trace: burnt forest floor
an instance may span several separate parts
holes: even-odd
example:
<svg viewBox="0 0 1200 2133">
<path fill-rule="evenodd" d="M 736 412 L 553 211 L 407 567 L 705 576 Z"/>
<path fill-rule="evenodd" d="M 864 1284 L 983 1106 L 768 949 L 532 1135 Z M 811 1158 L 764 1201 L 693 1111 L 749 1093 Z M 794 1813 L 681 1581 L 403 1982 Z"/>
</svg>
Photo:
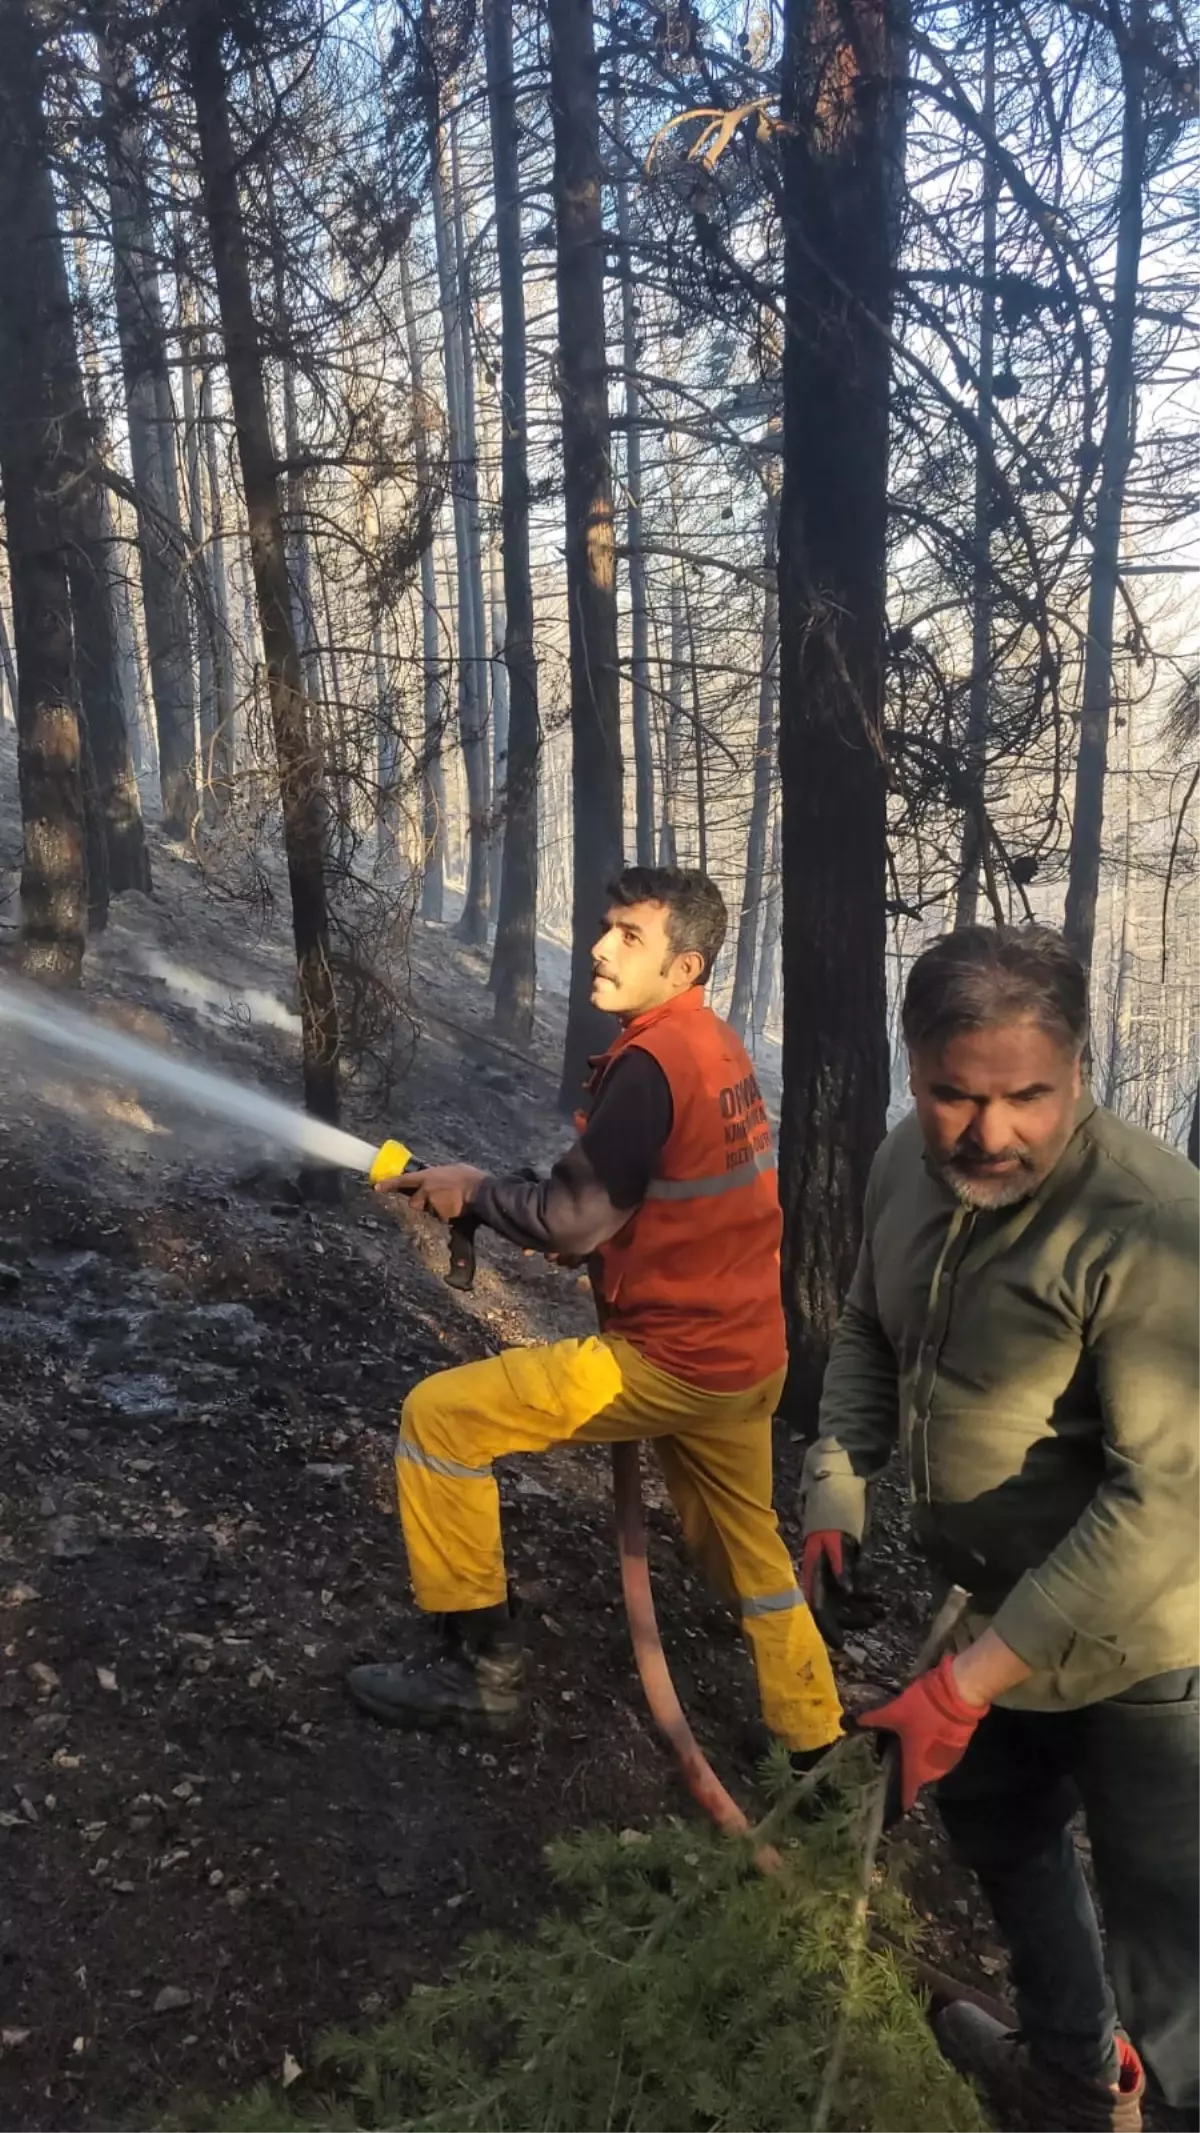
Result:
<svg viewBox="0 0 1200 2133">
<path fill-rule="evenodd" d="M 449 1966 L 464 1938 L 485 1928 L 526 1931 L 550 1899 L 545 1842 L 586 1825 L 636 1826 L 689 1808 L 648 1722 L 629 1652 L 610 1525 L 607 1453 L 591 1448 L 506 1464 L 502 1479 L 509 1566 L 526 1608 L 537 1669 L 529 1735 L 492 1749 L 377 1729 L 346 1702 L 342 1676 L 359 1659 L 404 1651 L 414 1625 L 393 1512 L 391 1454 L 398 1402 L 423 1373 L 518 1342 L 588 1330 L 590 1309 L 576 1277 L 485 1240 L 475 1295 L 460 1297 L 443 1283 L 444 1234 L 352 1184 L 340 1206 L 305 1204 L 278 1159 L 127 1086 L 85 1089 L 54 1058 L 6 1047 L 0 1010 L 0 2125 L 37 2128 L 144 2124 L 179 2093 L 231 2094 L 308 2056 L 320 2030 L 370 2020 Z M 83 1002 L 93 1013 L 290 1097 L 298 1082 L 286 934 L 206 895 L 192 856 L 155 838 L 155 895 L 122 897 L 88 959 Z M 562 998 L 548 993 L 528 1059 L 491 1042 L 484 964 L 441 929 L 414 928 L 410 994 L 420 1037 L 388 1118 L 351 1115 L 346 1123 L 378 1141 L 391 1126 L 420 1151 L 508 1167 L 548 1161 L 566 1130 L 554 1113 Z M 750 1799 L 753 1686 L 735 1622 L 691 1573 L 663 1494 L 649 1478 L 653 1573 L 668 1656 L 696 1730 L 727 1783 Z M 884 1615 L 839 1662 L 847 1702 L 860 1705 L 901 1676 L 926 1612 L 921 1571 L 904 1549 L 899 1495 L 882 1500 L 873 1555 Z M 986 1989 L 1002 1968 L 986 1919 L 920 1811 L 905 1828 L 909 1886 L 931 1923 L 929 1956 Z M 0 955 L 13 936 L 19 839 L 11 735 L 0 739 Z M 778 1503 L 793 1548 L 798 1448 L 779 1442 Z"/>
</svg>

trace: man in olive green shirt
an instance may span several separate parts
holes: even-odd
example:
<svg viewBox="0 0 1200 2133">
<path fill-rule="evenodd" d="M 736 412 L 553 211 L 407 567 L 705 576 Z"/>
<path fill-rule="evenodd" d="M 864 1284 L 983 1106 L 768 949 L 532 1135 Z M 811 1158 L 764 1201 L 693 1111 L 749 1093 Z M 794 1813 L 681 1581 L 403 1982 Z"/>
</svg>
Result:
<svg viewBox="0 0 1200 2133">
<path fill-rule="evenodd" d="M 903 1007 L 915 1109 L 884 1142 L 868 1184 L 862 1252 L 825 1378 L 819 1436 L 806 1458 L 804 1582 L 820 1623 L 836 1636 L 836 1605 L 864 1531 L 868 1484 L 899 1447 L 909 1468 L 912 1533 L 942 1582 L 964 1584 L 973 1597 L 958 1651 L 867 1720 L 899 1737 L 904 1804 L 930 1779 L 955 1853 L 976 1872 L 1008 1943 L 1021 2030 L 1011 2037 L 963 2001 L 938 2018 L 943 2048 L 990 2088 L 1008 2126 L 1140 2126 L 1143 2056 L 1153 2089 L 1190 2124 L 1197 2110 L 1198 1719 L 1197 1175 L 1181 1155 L 1094 1104 L 1082 1085 L 1087 980 L 1058 934 L 1032 928 L 965 929 L 938 942 L 913 965 Z M 1068 1825 L 1083 1806 L 1107 1937 L 1109 1987 L 1096 1919 Z"/>
</svg>

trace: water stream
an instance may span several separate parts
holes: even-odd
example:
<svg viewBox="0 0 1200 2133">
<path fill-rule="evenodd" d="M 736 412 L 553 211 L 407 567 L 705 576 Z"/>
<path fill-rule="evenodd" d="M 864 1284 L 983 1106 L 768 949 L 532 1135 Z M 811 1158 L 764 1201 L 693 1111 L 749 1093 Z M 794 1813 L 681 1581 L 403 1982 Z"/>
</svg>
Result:
<svg viewBox="0 0 1200 2133">
<path fill-rule="evenodd" d="M 0 980 L 0 1039 L 10 1033 L 63 1055 L 97 1079 L 114 1076 L 160 1092 L 194 1109 L 249 1130 L 258 1138 L 296 1151 L 309 1159 L 364 1173 L 369 1172 L 378 1150 L 371 1144 L 293 1108 L 251 1086 L 188 1062 L 95 1020 L 27 986 L 5 979 Z"/>
</svg>

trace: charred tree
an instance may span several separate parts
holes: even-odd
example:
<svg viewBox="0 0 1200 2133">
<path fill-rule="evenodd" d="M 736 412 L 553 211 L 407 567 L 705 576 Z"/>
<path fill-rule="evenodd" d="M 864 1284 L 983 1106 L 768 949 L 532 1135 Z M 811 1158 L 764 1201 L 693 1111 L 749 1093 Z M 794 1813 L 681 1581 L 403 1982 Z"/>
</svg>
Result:
<svg viewBox="0 0 1200 2133">
<path fill-rule="evenodd" d="M 88 902 L 81 740 L 67 557 L 71 536 L 66 501 L 77 474 L 66 440 L 59 397 L 66 341 L 74 334 L 70 305 L 52 270 L 57 234 L 42 100 L 38 36 L 26 0 L 0 0 L 0 276 L 0 460 L 11 584 L 17 671 L 18 759 L 24 854 L 21 882 L 21 962 L 28 975 L 63 986 L 80 982 Z"/>
<path fill-rule="evenodd" d="M 496 212 L 496 236 L 501 308 L 501 516 L 505 618 L 504 661 L 509 683 L 505 826 L 499 907 L 492 971 L 496 1028 L 522 1043 L 532 1036 L 536 986 L 536 935 L 538 867 L 538 772 L 540 735 L 530 552 L 525 320 L 517 117 L 513 61 L 511 0 L 483 0 Z"/>
<path fill-rule="evenodd" d="M 760 682 L 749 830 L 741 910 L 739 916 L 732 995 L 729 1018 L 732 1027 L 744 1038 L 751 1015 L 755 982 L 756 950 L 763 899 L 772 780 L 776 751 L 779 614 L 775 563 L 774 512 L 769 507 L 765 561 L 770 577 L 764 596 Z"/>
<path fill-rule="evenodd" d="M 338 1113 L 339 1022 L 329 948 L 323 796 L 320 759 L 307 719 L 299 652 L 293 622 L 277 463 L 271 437 L 262 354 L 253 298 L 222 52 L 223 14 L 207 0 L 195 0 L 187 20 L 188 71 L 197 124 L 198 158 L 245 497 L 252 564 L 277 761 L 299 989 L 305 1101 L 309 1111 L 332 1122 Z"/>
<path fill-rule="evenodd" d="M 790 1421 L 812 1427 L 828 1344 L 855 1262 L 868 1167 L 885 1127 L 889 1077 L 885 969 L 886 820 L 883 715 L 890 313 L 902 147 L 901 54 L 884 0 L 789 0 L 785 20 L 784 89 L 785 339 L 784 362 L 784 465 L 779 528 L 780 684 L 784 1007 L 780 1182 L 785 1221 L 783 1272 L 791 1367 L 784 1405 Z"/>
<path fill-rule="evenodd" d="M 115 299 L 138 520 L 138 538 L 143 606 L 157 738 L 164 827 L 173 836 L 188 836 L 196 819 L 196 700 L 191 653 L 185 538 L 175 451 L 175 429 L 152 217 L 145 181 L 143 139 L 134 110 L 132 77 L 100 34 L 97 38 L 105 154 L 112 221 Z"/>
<path fill-rule="evenodd" d="M 442 922 L 444 903 L 444 869 L 446 805 L 436 577 L 432 537 L 423 543 L 420 559 L 420 589 L 422 637 L 423 715 L 421 771 L 422 873 L 421 914 L 427 921 Z M 428 495 L 430 487 L 429 425 L 422 355 L 406 247 L 400 261 L 402 296 L 414 405 L 414 454 L 419 494 Z"/>
<path fill-rule="evenodd" d="M 1125 493 L 1133 451 L 1135 398 L 1134 349 L 1142 243 L 1147 146 L 1146 55 L 1152 45 L 1147 0 L 1132 0 L 1126 22 L 1114 8 L 1123 93 L 1122 141 L 1114 279 L 1105 380 L 1105 417 L 1100 449 L 1094 514 L 1080 726 L 1064 924 L 1065 938 L 1087 969 L 1091 963 L 1100 872 L 1110 714 L 1112 701 L 1114 625 Z"/>
<path fill-rule="evenodd" d="M 615 564 L 604 306 L 605 236 L 603 226 L 597 66 L 590 0 L 548 0 L 554 156 L 553 183 L 557 243 L 558 387 L 561 402 L 570 655 L 573 844 L 572 957 L 565 1054 L 560 1099 L 565 1110 L 574 1108 L 590 1055 L 611 1039 L 612 1020 L 591 1007 L 592 953 L 607 881 L 622 867 L 622 770 Z"/>
</svg>

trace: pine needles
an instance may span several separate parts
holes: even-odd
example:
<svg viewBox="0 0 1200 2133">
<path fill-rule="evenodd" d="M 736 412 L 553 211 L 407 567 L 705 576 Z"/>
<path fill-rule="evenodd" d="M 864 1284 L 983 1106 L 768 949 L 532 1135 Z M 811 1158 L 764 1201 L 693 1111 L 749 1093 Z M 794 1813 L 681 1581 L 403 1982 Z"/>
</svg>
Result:
<svg viewBox="0 0 1200 2133">
<path fill-rule="evenodd" d="M 852 1920 L 862 1861 L 863 1814 L 871 1786 L 853 1784 L 836 1812 L 814 1823 L 787 1821 L 780 1839 L 783 1868 L 769 1877 L 754 1868 L 750 1845 L 674 1822 L 649 1834 L 594 1832 L 553 1847 L 549 1856 L 565 1900 L 530 1942 L 481 1939 L 446 1985 L 416 1989 L 398 2015 L 365 2035 L 331 2035 L 320 2048 L 317 2074 L 285 2097 L 261 2088 L 219 2119 L 236 2133 L 307 2126 L 438 2129 L 438 2133 L 504 2133 L 508 2129 L 633 2129 L 633 2133 L 682 2133 L 682 2129 L 801 2129 L 813 2123 L 832 2039 L 844 2014 L 844 2049 L 827 2126 L 870 2133 L 973 2133 L 987 2124 L 975 2094 L 940 2058 L 918 1999 L 890 1952 L 852 1953 Z M 915 1939 L 914 1917 L 902 1898 L 882 1879 L 875 1890 L 874 1911 L 894 1943 Z"/>
</svg>

